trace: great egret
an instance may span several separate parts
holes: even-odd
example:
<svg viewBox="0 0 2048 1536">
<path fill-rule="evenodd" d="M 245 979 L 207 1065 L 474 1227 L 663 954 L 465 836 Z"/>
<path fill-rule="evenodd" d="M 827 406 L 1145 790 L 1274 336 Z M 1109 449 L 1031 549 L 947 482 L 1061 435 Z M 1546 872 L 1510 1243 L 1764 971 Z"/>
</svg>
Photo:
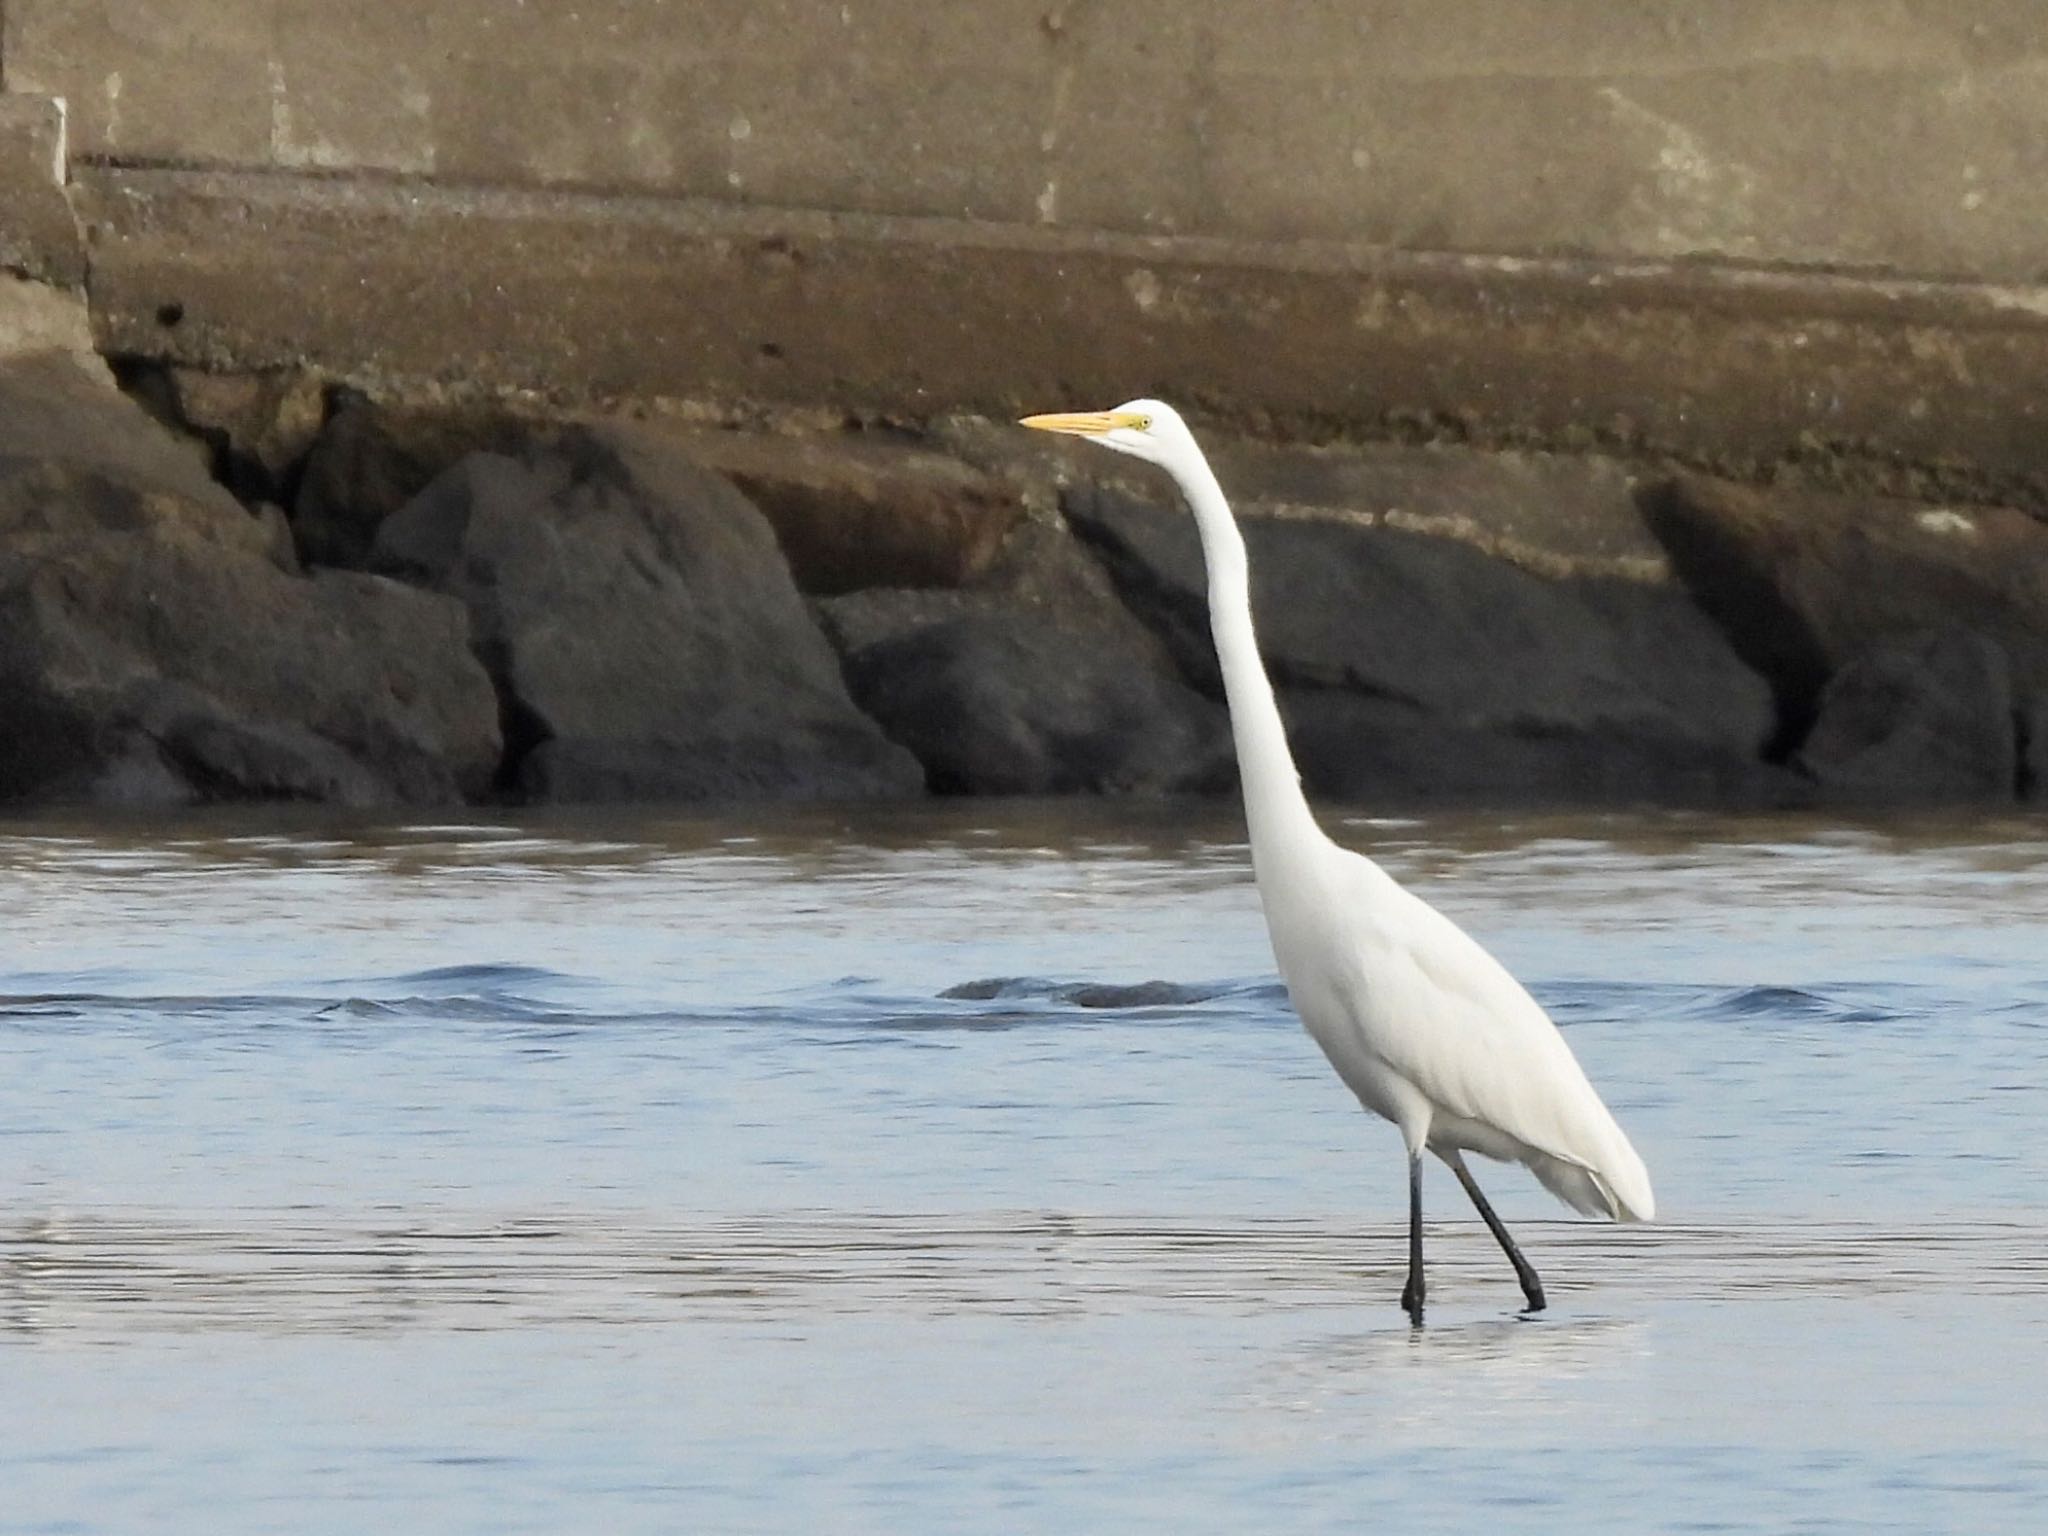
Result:
<svg viewBox="0 0 2048 1536">
<path fill-rule="evenodd" d="M 1545 1012 L 1499 963 L 1469 935 L 1366 858 L 1325 836 L 1307 804 L 1253 631 L 1246 546 L 1215 476 L 1182 418 L 1166 404 L 1141 398 L 1105 412 L 1027 416 L 1026 427 L 1072 435 L 1159 465 L 1175 478 L 1195 517 L 1208 570 L 1210 615 L 1238 757 L 1254 870 L 1274 953 L 1291 1001 L 1309 1033 L 1362 1104 L 1399 1128 L 1409 1159 L 1409 1272 L 1401 1303 L 1419 1326 L 1425 1297 L 1421 1218 L 1422 1153 L 1432 1151 L 1453 1171 L 1513 1266 L 1531 1312 L 1546 1306 L 1539 1278 L 1485 1198 L 1463 1159 L 1466 1151 L 1525 1165 L 1559 1199 L 1581 1213 L 1623 1220 L 1651 1220 L 1655 1202 L 1646 1169 Z"/>
</svg>

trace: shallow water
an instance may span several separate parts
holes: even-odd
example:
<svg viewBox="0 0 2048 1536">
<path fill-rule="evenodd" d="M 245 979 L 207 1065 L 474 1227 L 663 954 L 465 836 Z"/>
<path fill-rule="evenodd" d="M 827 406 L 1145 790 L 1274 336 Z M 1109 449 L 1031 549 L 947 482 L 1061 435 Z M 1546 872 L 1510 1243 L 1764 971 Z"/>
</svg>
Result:
<svg viewBox="0 0 2048 1536">
<path fill-rule="evenodd" d="M 1319 1530 L 1378 1520 L 1397 1530 L 2038 1529 L 2047 1498 L 2048 821 L 1848 827 L 1776 819 L 1350 820 L 1338 828 L 1484 938 L 1550 1007 L 1656 1175 L 1661 1222 L 1630 1229 L 1567 1220 L 1518 1169 L 1479 1169 L 1547 1280 L 1551 1311 L 1522 1320 L 1512 1277 L 1447 1176 L 1432 1175 L 1430 1325 L 1411 1333 L 1399 1309 L 1405 1188 L 1397 1138 L 1347 1098 L 1285 1008 L 1227 810 L 969 805 L 910 814 L 379 827 L 316 819 L 0 827 L 0 1531 L 439 1530 Z"/>
</svg>

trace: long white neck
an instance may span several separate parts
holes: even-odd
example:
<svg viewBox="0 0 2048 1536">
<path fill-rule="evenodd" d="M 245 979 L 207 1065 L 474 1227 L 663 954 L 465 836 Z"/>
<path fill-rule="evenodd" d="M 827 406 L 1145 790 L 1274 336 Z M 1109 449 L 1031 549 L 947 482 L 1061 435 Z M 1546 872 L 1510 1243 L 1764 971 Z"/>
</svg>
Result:
<svg viewBox="0 0 2048 1536">
<path fill-rule="evenodd" d="M 1211 625 L 1228 703 L 1255 866 L 1265 870 L 1295 850 L 1322 842 L 1322 835 L 1306 802 L 1269 678 L 1257 648 L 1251 611 L 1248 556 L 1242 535 L 1215 478 L 1205 461 L 1175 467 L 1175 474 L 1195 516 L 1207 566 Z"/>
</svg>

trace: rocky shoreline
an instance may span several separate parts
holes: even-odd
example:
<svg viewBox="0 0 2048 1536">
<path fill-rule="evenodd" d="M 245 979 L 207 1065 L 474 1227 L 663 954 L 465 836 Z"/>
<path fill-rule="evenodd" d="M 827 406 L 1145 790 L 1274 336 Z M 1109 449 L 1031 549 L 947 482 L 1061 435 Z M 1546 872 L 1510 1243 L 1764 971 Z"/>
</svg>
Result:
<svg viewBox="0 0 2048 1536">
<path fill-rule="evenodd" d="M 1221 794 L 1235 786 L 1192 522 L 1147 472 L 978 419 L 905 424 L 722 420 L 670 410 L 572 419 L 522 407 L 376 399 L 299 374 L 223 374 L 102 364 L 47 289 L 11 290 L 0 365 L 0 804 L 162 804 L 273 798 L 372 807 L 484 802 L 903 799 L 928 794 Z M 2048 528 L 2035 508 L 1927 504 L 1721 481 L 1618 458 L 1401 444 L 1316 448 L 1220 438 L 1212 452 L 1247 528 L 1261 636 L 1312 793 L 1368 805 L 1738 805 L 2009 802 L 2048 792 Z"/>
</svg>

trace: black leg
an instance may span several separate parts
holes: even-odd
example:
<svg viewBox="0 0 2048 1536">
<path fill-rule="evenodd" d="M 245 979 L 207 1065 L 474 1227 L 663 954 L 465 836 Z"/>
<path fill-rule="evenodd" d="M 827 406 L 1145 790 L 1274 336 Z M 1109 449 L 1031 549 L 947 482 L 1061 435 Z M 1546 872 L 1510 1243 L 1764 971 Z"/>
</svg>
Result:
<svg viewBox="0 0 2048 1536">
<path fill-rule="evenodd" d="M 1422 1241 L 1422 1160 L 1418 1153 L 1410 1160 L 1410 1180 L 1409 1273 L 1400 1303 L 1409 1315 L 1413 1326 L 1422 1325 L 1425 1290 Z"/>
<path fill-rule="evenodd" d="M 1526 1298 L 1528 1312 L 1543 1311 L 1546 1303 L 1540 1280 L 1534 1268 L 1524 1256 L 1471 1175 L 1460 1153 L 1453 1151 L 1444 1157 L 1513 1266 Z"/>
</svg>

